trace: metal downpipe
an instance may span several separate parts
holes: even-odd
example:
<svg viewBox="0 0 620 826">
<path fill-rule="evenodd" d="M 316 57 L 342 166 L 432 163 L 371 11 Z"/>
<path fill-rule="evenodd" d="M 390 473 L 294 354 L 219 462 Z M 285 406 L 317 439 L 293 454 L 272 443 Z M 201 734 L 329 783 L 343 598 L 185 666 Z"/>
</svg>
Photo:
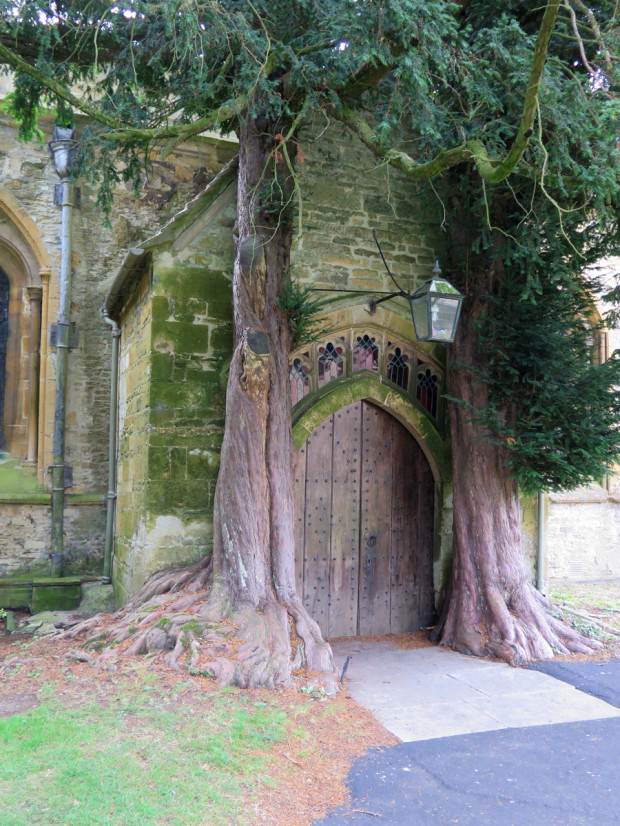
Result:
<svg viewBox="0 0 620 826">
<path fill-rule="evenodd" d="M 120 331 L 117 323 L 104 313 L 104 322 L 111 327 L 112 343 L 109 425 L 108 480 L 106 526 L 102 582 L 108 585 L 111 581 L 112 565 L 112 553 L 114 537 L 114 523 L 116 496 L 116 445 L 118 402 L 118 370 Z"/>
<path fill-rule="evenodd" d="M 536 574 L 536 587 L 539 592 L 544 593 L 544 589 L 545 533 L 544 511 L 545 507 L 545 495 L 542 491 L 538 493 L 538 534 L 537 551 Z"/>
<path fill-rule="evenodd" d="M 61 218 L 61 264 L 59 280 L 60 292 L 60 305 L 58 314 L 56 351 L 55 403 L 53 442 L 51 525 L 51 576 L 61 576 L 64 559 L 64 538 L 65 462 L 66 406 L 71 302 L 73 204 L 74 188 L 66 176 L 62 179 Z"/>
</svg>

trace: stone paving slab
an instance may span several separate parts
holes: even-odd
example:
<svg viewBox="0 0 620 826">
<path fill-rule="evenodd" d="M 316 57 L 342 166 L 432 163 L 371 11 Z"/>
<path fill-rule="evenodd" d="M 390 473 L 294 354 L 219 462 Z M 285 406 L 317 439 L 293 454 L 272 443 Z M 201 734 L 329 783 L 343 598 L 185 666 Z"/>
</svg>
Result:
<svg viewBox="0 0 620 826">
<path fill-rule="evenodd" d="M 404 650 L 387 641 L 376 642 L 340 640 L 333 643 L 336 664 L 342 669 L 347 656 L 352 656 L 346 673 L 348 693 L 358 702 L 371 710 L 385 727 L 403 741 L 409 742 L 510 728 L 620 717 L 620 709 L 574 688 L 546 674 L 531 670 L 512 668 L 505 664 L 468 657 L 438 647 Z"/>
</svg>

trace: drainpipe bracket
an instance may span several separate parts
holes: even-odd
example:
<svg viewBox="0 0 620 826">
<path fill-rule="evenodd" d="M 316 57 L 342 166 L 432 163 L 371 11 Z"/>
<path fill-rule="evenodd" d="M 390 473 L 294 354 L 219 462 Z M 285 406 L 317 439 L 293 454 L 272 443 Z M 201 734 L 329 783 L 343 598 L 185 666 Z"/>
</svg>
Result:
<svg viewBox="0 0 620 826">
<path fill-rule="evenodd" d="M 64 475 L 63 480 L 63 489 L 69 488 L 73 486 L 73 470 L 72 466 L 66 465 L 55 466 L 58 467 L 62 467 Z M 53 477 L 54 465 L 48 466 L 48 473 Z"/>
<path fill-rule="evenodd" d="M 60 348 L 64 347 L 70 350 L 78 348 L 79 340 L 79 329 L 75 322 L 68 323 L 64 322 L 58 322 L 58 323 L 50 325 L 49 342 L 50 347 Z"/>
<path fill-rule="evenodd" d="M 64 185 L 62 182 L 54 185 L 54 205 L 59 206 L 71 206 L 77 209 L 81 209 L 81 191 L 80 187 L 69 185 L 69 198 L 66 202 L 64 195 Z"/>
</svg>

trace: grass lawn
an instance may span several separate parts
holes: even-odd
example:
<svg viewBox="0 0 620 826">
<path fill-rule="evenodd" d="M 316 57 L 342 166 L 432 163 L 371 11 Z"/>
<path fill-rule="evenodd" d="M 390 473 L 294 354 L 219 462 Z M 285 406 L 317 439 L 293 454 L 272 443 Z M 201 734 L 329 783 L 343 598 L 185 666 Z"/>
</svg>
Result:
<svg viewBox="0 0 620 826">
<path fill-rule="evenodd" d="M 124 824 L 130 826 L 163 822 L 172 826 L 194 823 L 229 824 L 239 815 L 245 786 L 264 776 L 266 749 L 285 740 L 287 717 L 278 705 L 223 693 L 213 695 L 210 702 L 198 708 L 182 700 L 183 683 L 175 690 L 143 685 L 140 691 L 119 690 L 115 696 L 107 696 L 105 708 L 93 702 L 66 707 L 49 687 L 50 698 L 31 711 L 0 720 L 0 798 L 3 803 L 2 821 L 5 825 L 69 823 L 73 826 Z"/>
<path fill-rule="evenodd" d="M 344 781 L 351 761 L 369 747 L 396 742 L 369 714 L 343 695 L 333 698 L 288 690 L 268 692 L 217 688 L 211 680 L 164 668 L 148 655 L 112 671 L 67 659 L 68 643 L 27 639 L 11 643 L 0 631 L 0 823 L 4 826 L 65 824 L 69 826 L 203 826 L 262 824 L 281 826 L 305 825 L 345 799 Z"/>
</svg>

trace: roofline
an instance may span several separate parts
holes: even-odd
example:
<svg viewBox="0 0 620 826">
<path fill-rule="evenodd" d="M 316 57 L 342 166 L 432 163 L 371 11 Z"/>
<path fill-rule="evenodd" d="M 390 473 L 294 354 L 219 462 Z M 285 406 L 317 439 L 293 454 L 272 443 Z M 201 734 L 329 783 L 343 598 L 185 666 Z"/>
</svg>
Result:
<svg viewBox="0 0 620 826">
<path fill-rule="evenodd" d="M 142 273 L 147 256 L 154 249 L 172 244 L 180 233 L 190 225 L 210 205 L 216 202 L 219 197 L 224 194 L 235 179 L 238 166 L 238 156 L 235 155 L 214 177 L 201 192 L 185 204 L 183 208 L 154 235 L 144 241 L 138 246 L 130 248 L 125 257 L 104 300 L 103 311 L 106 316 L 118 320 L 123 303 L 123 299 L 138 273 Z"/>
</svg>

